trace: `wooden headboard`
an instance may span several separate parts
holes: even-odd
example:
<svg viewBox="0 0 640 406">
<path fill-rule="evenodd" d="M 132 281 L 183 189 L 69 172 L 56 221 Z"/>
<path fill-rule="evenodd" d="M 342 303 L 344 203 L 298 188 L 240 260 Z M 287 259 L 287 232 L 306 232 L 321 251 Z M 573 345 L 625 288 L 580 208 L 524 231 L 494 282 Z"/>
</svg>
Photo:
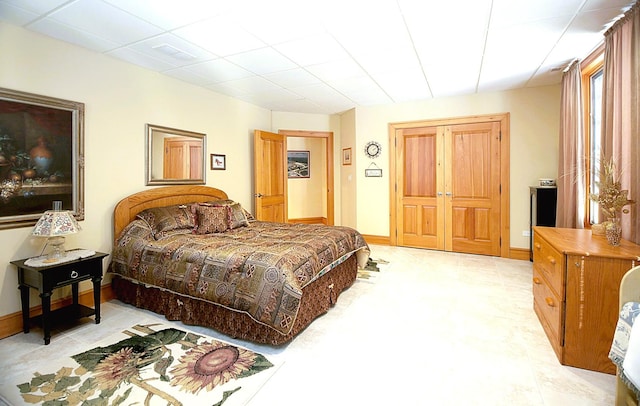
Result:
<svg viewBox="0 0 640 406">
<path fill-rule="evenodd" d="M 133 194 L 123 199 L 115 206 L 114 213 L 114 241 L 119 236 L 121 231 L 134 219 L 138 213 L 148 208 L 190 203 L 195 202 L 203 202 L 221 199 L 228 199 L 227 194 L 223 191 L 215 188 L 204 186 L 199 186 L 187 185 L 185 186 L 171 186 L 154 188 Z"/>
</svg>

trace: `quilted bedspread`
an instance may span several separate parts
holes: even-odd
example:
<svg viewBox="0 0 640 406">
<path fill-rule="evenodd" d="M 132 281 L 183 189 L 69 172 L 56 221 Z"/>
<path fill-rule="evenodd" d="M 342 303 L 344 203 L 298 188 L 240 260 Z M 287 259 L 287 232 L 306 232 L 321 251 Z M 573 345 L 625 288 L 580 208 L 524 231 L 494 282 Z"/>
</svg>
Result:
<svg viewBox="0 0 640 406">
<path fill-rule="evenodd" d="M 352 254 L 357 254 L 359 266 L 365 267 L 369 250 L 361 234 L 355 230 L 347 227 L 299 224 L 288 224 L 253 221 L 249 226 L 206 235 L 188 234 L 175 234 L 156 240 L 152 237 L 150 228 L 144 221 L 136 219 L 125 228 L 114 246 L 109 271 L 139 283 L 173 291 L 179 294 L 202 299 L 239 311 L 245 312 L 258 321 L 286 334 L 290 331 L 297 315 L 303 287 L 342 262 Z"/>
</svg>

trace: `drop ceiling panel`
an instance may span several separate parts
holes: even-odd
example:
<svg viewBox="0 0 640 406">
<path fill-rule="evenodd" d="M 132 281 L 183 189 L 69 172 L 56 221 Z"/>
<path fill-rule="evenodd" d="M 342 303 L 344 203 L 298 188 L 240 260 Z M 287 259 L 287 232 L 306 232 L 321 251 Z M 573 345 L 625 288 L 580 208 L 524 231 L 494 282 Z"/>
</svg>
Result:
<svg viewBox="0 0 640 406">
<path fill-rule="evenodd" d="M 303 67 L 347 58 L 348 54 L 344 50 L 332 37 L 327 34 L 322 34 L 275 45 L 274 48 L 294 62 Z"/>
<path fill-rule="evenodd" d="M 246 31 L 236 24 L 221 17 L 216 17 L 199 22 L 173 31 L 174 34 L 203 48 L 217 55 L 223 56 L 227 56 L 244 52 L 264 47 L 265 43 Z"/>
<path fill-rule="evenodd" d="M 137 42 L 128 47 L 130 50 L 164 62 L 174 67 L 189 65 L 208 60 L 216 59 L 216 55 L 201 48 L 183 39 L 172 34 L 167 33 Z M 162 68 L 156 70 L 163 70 L 168 68 Z"/>
<path fill-rule="evenodd" d="M 72 27 L 51 19 L 43 19 L 29 24 L 29 29 L 35 32 L 60 40 L 77 45 L 84 48 L 99 52 L 105 52 L 111 49 L 117 48 L 119 44 L 115 42 L 81 30 Z"/>
<path fill-rule="evenodd" d="M 263 75 L 271 73 L 290 70 L 298 67 L 296 64 L 272 48 L 270 46 L 234 55 L 227 58 L 230 61 L 242 67 L 247 70 L 259 75 Z"/>
<path fill-rule="evenodd" d="M 121 45 L 126 44 L 162 33 L 161 29 L 143 20 L 123 11 L 100 0 L 78 0 L 51 13 L 46 19 L 72 27 L 79 31 L 85 32 Z"/>
<path fill-rule="evenodd" d="M 230 62 L 224 59 L 218 59 L 183 67 L 176 70 L 180 70 L 193 73 L 201 77 L 206 79 L 205 84 L 220 83 L 252 76 L 254 75 L 245 69 Z"/>
<path fill-rule="evenodd" d="M 103 0 L 106 2 L 133 15 L 142 16 L 144 20 L 165 30 L 171 30 L 211 17 L 218 15 L 229 9 L 232 2 L 225 0 L 179 0 L 181 1 L 170 0 L 134 1 L 130 0 Z"/>
</svg>

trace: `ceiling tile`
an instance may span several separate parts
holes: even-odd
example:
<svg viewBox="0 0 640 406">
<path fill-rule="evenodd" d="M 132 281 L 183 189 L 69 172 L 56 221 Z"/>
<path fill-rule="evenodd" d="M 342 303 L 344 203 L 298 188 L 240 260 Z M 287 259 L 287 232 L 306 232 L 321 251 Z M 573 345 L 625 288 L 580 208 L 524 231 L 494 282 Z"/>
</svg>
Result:
<svg viewBox="0 0 640 406">
<path fill-rule="evenodd" d="M 162 71 L 170 69 L 176 66 L 160 59 L 157 59 L 147 54 L 141 53 L 129 48 L 118 48 L 118 49 L 108 52 L 107 55 L 115 57 L 127 62 L 156 71 Z"/>
<path fill-rule="evenodd" d="M 30 24 L 29 29 L 56 39 L 70 43 L 99 52 L 103 52 L 118 47 L 118 43 L 109 40 L 74 28 L 50 19 L 42 19 Z"/>
<path fill-rule="evenodd" d="M 320 80 L 303 68 L 298 68 L 290 70 L 284 71 L 265 75 L 265 78 L 285 88 L 291 88 L 308 85 L 320 83 Z"/>
<path fill-rule="evenodd" d="M 6 3 L 0 1 L 0 21 L 6 21 L 15 25 L 21 26 L 37 18 L 39 14 L 14 5 Z"/>
<path fill-rule="evenodd" d="M 518 25 L 529 22 L 534 22 L 551 18 L 556 18 L 562 16 L 571 18 L 575 14 L 585 0 L 545 0 L 525 1 L 503 0 L 494 0 L 493 4 L 491 22 L 493 27 L 504 27 Z"/>
<path fill-rule="evenodd" d="M 374 74 L 373 78 L 380 87 L 391 97 L 394 102 L 404 102 L 413 100 L 428 99 L 432 97 L 430 89 L 422 72 L 410 69 L 402 69 L 396 71 Z"/>
<path fill-rule="evenodd" d="M 98 0 L 78 0 L 50 14 L 47 18 L 74 28 L 79 33 L 84 32 L 91 35 L 106 39 L 119 45 L 128 44 L 162 32 L 159 28 L 115 7 Z"/>
<path fill-rule="evenodd" d="M 219 14 L 227 10 L 232 7 L 230 2 L 226 0 L 179 0 L 181 1 L 170 0 L 136 1 L 126 0 L 103 0 L 106 2 L 141 18 L 148 22 L 169 31 Z"/>
<path fill-rule="evenodd" d="M 265 79 L 258 76 L 251 76 L 243 78 L 229 81 L 225 82 L 225 84 L 239 89 L 244 91 L 248 93 L 259 93 L 279 90 L 281 87 Z"/>
<path fill-rule="evenodd" d="M 324 81 L 347 79 L 349 78 L 363 76 L 365 73 L 361 67 L 356 62 L 349 58 L 347 59 L 336 60 L 315 65 L 307 66 L 305 69 L 315 76 Z"/>
<path fill-rule="evenodd" d="M 0 15 L 4 14 L 5 6 L 12 6 L 38 15 L 47 13 L 68 2 L 70 0 L 0 0 Z"/>
<path fill-rule="evenodd" d="M 303 40 L 296 40 L 273 46 L 275 49 L 299 65 L 303 67 L 340 59 L 346 59 L 348 56 L 342 47 L 329 35 L 325 34 L 306 38 Z"/>
<path fill-rule="evenodd" d="M 129 46 L 130 49 L 158 60 L 161 60 L 174 67 L 188 65 L 216 58 L 217 56 L 183 39 L 172 34 L 167 33 L 137 42 Z"/>
<path fill-rule="evenodd" d="M 223 18 L 216 17 L 192 24 L 182 28 L 173 31 L 174 34 L 203 48 L 215 54 L 222 56 L 226 56 L 240 53 L 264 47 L 265 43 L 244 30 L 236 24 Z"/>
<path fill-rule="evenodd" d="M 197 74 L 199 76 L 207 79 L 207 84 L 223 82 L 239 79 L 254 75 L 252 73 L 224 59 L 218 59 L 188 66 L 180 69 Z"/>
<path fill-rule="evenodd" d="M 282 71 L 290 70 L 296 68 L 297 65 L 272 48 L 270 47 L 266 47 L 230 56 L 226 58 L 230 61 L 256 74 L 262 75 Z"/>
</svg>

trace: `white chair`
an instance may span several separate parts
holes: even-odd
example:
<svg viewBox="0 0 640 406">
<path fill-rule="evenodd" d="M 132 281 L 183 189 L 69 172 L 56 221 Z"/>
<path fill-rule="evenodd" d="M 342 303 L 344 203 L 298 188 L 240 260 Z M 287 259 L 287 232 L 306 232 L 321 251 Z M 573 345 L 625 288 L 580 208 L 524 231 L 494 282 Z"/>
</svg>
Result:
<svg viewBox="0 0 640 406">
<path fill-rule="evenodd" d="M 619 297 L 619 308 L 621 309 L 624 304 L 628 302 L 640 302 L 640 266 L 636 266 L 627 272 L 621 281 Z M 638 400 L 633 392 L 620 378 L 620 372 L 619 369 L 617 375 L 616 398 L 616 406 L 638 406 Z"/>
</svg>

